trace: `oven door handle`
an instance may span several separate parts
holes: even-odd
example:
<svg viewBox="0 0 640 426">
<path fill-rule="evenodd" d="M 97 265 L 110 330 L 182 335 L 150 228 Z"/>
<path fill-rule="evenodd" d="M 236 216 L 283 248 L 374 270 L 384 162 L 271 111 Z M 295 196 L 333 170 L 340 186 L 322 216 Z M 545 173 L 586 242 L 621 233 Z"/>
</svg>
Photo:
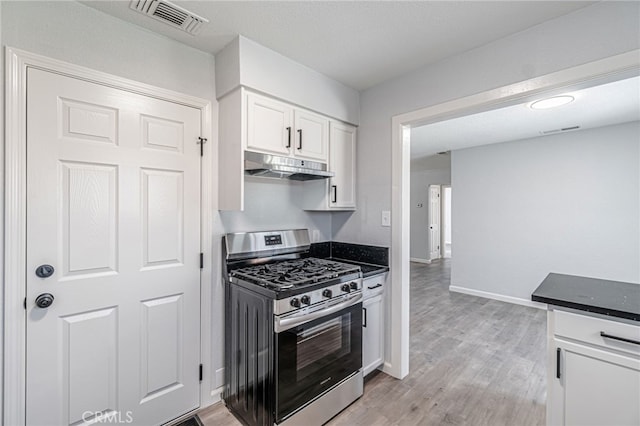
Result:
<svg viewBox="0 0 640 426">
<path fill-rule="evenodd" d="M 277 333 L 288 330 L 295 327 L 336 312 L 359 303 L 362 299 L 362 294 L 361 293 L 348 297 L 345 301 L 344 301 L 321 310 L 310 313 L 303 313 L 283 318 L 276 317 L 274 324 L 274 331 Z"/>
</svg>

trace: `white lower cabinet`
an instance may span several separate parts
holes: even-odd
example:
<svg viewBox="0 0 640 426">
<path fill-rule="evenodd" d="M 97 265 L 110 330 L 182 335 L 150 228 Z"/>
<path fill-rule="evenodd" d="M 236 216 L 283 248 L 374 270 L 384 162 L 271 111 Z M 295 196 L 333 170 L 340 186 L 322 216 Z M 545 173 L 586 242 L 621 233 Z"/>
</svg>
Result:
<svg viewBox="0 0 640 426">
<path fill-rule="evenodd" d="M 382 364 L 384 359 L 384 336 L 383 323 L 382 294 L 363 301 L 363 333 L 362 337 L 363 345 L 362 353 L 363 363 L 363 373 L 365 376 L 374 370 Z"/>
<path fill-rule="evenodd" d="M 548 380 L 547 425 L 578 425 L 582 426 L 597 425 L 640 425 L 640 325 L 608 320 L 596 317 L 555 310 L 548 313 Z"/>
<path fill-rule="evenodd" d="M 386 273 L 369 277 L 363 280 L 363 290 L 365 298 L 363 302 L 363 328 L 362 341 L 363 375 L 367 375 L 382 365 L 384 361 L 384 283 L 386 279 Z"/>
</svg>

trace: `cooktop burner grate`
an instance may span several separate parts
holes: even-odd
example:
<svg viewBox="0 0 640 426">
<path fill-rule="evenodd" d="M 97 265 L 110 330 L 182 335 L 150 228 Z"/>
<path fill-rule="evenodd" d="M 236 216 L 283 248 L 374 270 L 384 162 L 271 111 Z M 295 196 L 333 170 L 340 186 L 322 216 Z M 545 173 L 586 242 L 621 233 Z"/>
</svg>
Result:
<svg viewBox="0 0 640 426">
<path fill-rule="evenodd" d="M 231 276 L 248 281 L 255 284 L 276 289 L 285 289 L 324 281 L 360 271 L 358 266 L 317 258 L 307 258 L 266 264 L 237 269 L 231 272 Z"/>
</svg>

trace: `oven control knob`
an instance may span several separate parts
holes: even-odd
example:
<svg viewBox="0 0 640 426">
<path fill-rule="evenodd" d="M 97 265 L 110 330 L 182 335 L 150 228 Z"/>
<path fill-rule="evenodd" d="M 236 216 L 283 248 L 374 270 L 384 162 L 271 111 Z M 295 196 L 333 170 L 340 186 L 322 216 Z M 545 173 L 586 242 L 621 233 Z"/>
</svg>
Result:
<svg viewBox="0 0 640 426">
<path fill-rule="evenodd" d="M 351 282 L 350 284 L 350 288 L 353 290 L 357 290 L 358 289 L 358 285 L 357 282 Z"/>
<path fill-rule="evenodd" d="M 324 291 L 323 289 L 322 295 L 323 297 L 330 298 L 332 297 L 332 291 L 329 289 L 325 289 Z"/>
<path fill-rule="evenodd" d="M 349 285 L 350 284 L 344 284 L 341 286 L 341 290 L 344 292 L 348 293 L 352 290 L 351 289 Z"/>
<path fill-rule="evenodd" d="M 297 299 L 299 298 L 292 298 L 290 301 L 290 305 L 296 308 L 298 308 L 302 305 L 300 305 L 300 300 Z"/>
<path fill-rule="evenodd" d="M 311 301 L 309 296 L 307 295 L 303 295 L 300 300 L 303 304 L 310 305 L 310 303 Z"/>
</svg>

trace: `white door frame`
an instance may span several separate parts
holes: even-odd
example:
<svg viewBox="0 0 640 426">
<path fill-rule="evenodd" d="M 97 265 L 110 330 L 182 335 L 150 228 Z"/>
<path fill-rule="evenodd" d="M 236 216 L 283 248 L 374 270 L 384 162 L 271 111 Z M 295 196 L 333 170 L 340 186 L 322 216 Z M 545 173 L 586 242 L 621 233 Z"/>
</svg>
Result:
<svg viewBox="0 0 640 426">
<path fill-rule="evenodd" d="M 211 154 L 218 152 L 213 149 L 211 112 L 212 108 L 210 101 L 104 73 L 14 48 L 7 47 L 5 55 L 5 100 L 5 234 L 3 323 L 4 335 L 2 346 L 4 350 L 3 369 L 3 397 L 2 424 L 17 425 L 25 423 L 25 372 L 26 312 L 23 305 L 26 294 L 26 154 L 26 96 L 27 68 L 35 68 L 139 94 L 196 108 L 201 111 L 202 135 L 210 141 L 205 145 L 201 165 L 201 249 L 205 259 L 211 259 L 212 213 L 215 207 L 212 195 L 218 181 L 212 170 L 214 162 Z M 212 261 L 206 261 L 201 272 L 201 360 L 210 360 Z M 210 375 L 205 375 L 200 386 L 201 405 L 210 398 Z"/>
<path fill-rule="evenodd" d="M 640 49 L 631 51 L 527 80 L 407 113 L 400 114 L 392 117 L 391 198 L 392 219 L 391 236 L 391 276 L 390 357 L 386 361 L 384 371 L 397 378 L 404 378 L 409 372 L 409 252 L 410 190 L 409 169 L 410 147 L 410 130 L 412 126 L 423 125 L 485 111 L 531 100 L 543 94 L 548 95 L 562 92 L 569 88 L 573 90 L 637 75 L 640 71 L 638 60 Z"/>
</svg>

